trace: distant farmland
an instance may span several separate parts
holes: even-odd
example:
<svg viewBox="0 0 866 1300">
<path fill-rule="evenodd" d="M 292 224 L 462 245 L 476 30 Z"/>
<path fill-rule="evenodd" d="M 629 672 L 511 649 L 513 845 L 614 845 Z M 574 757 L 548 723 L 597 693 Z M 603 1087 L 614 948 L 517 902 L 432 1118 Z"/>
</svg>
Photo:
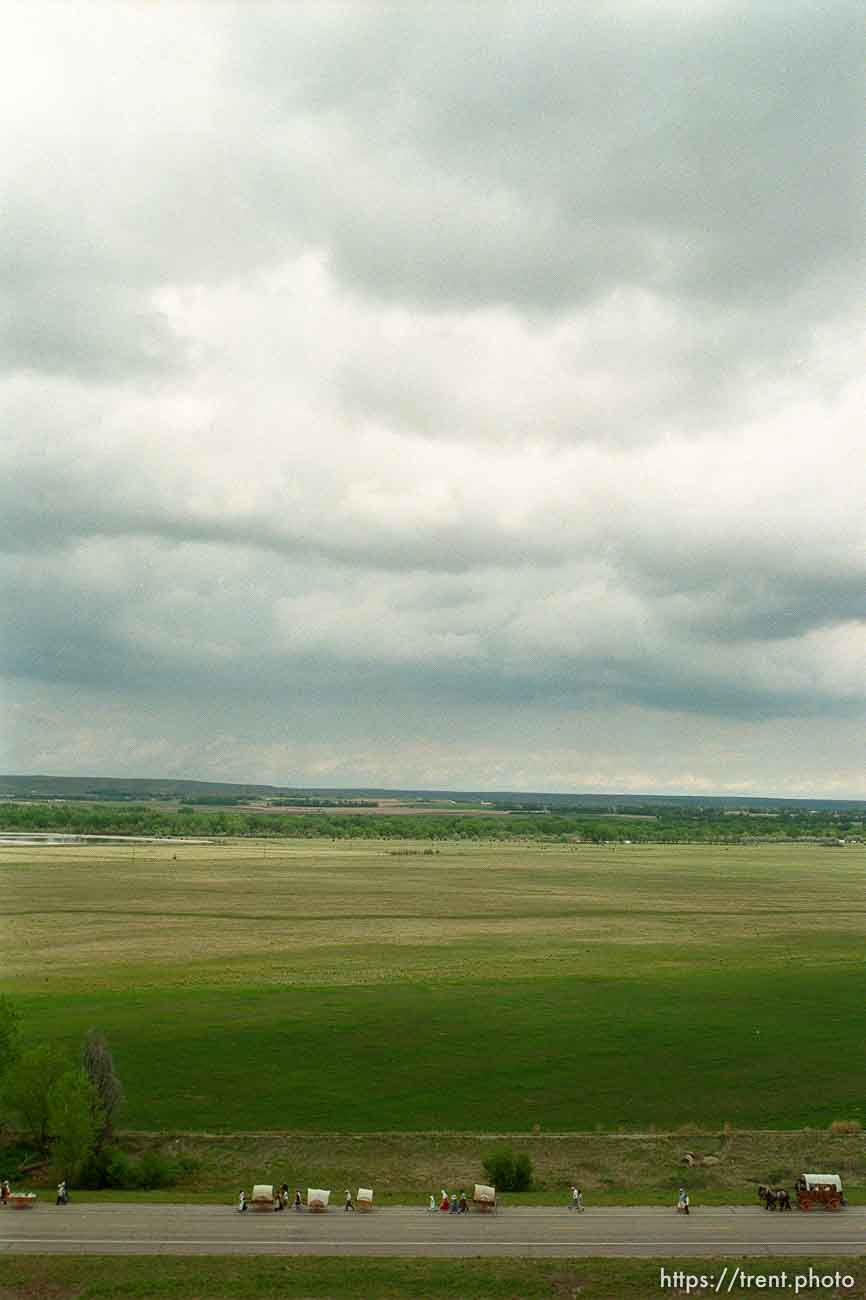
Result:
<svg viewBox="0 0 866 1300">
<path fill-rule="evenodd" d="M 478 1130 L 668 1128 L 687 1123 L 783 1128 L 827 1124 L 838 1117 L 866 1120 L 863 1089 L 866 922 L 866 852 L 858 845 L 833 854 L 817 846 L 592 846 L 451 843 L 425 850 L 414 842 L 241 841 L 215 845 L 0 847 L 0 922 L 4 953 L 3 986 L 23 1007 L 27 1035 L 73 1045 L 91 1024 L 104 1028 L 113 1044 L 128 1091 L 122 1125 L 140 1129 Z"/>
</svg>

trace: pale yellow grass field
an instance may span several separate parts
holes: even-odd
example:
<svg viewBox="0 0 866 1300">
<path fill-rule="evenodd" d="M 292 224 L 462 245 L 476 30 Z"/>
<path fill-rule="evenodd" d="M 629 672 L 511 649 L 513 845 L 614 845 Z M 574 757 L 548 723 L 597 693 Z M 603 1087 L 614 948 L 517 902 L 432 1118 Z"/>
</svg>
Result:
<svg viewBox="0 0 866 1300">
<path fill-rule="evenodd" d="M 435 978 L 442 970 L 531 977 L 614 965 L 624 972 L 636 961 L 669 967 L 695 959 L 730 959 L 732 950 L 765 951 L 768 960 L 789 958 L 807 935 L 852 956 L 866 927 L 866 850 L 857 845 L 834 851 L 816 845 L 720 846 L 634 846 L 444 845 L 435 856 L 419 856 L 419 844 L 303 841 L 232 841 L 222 844 L 0 846 L 0 926 L 4 985 L 42 989 L 57 980 L 78 985 L 299 981 L 325 984 Z"/>
</svg>

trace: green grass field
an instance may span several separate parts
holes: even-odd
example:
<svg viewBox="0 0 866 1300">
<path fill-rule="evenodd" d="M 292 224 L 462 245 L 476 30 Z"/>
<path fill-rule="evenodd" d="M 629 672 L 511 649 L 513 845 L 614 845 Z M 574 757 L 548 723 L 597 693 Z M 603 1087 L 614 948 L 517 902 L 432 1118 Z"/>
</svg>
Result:
<svg viewBox="0 0 866 1300">
<path fill-rule="evenodd" d="M 0 847 L 3 990 L 16 998 L 25 1016 L 26 1036 L 76 1046 L 88 1026 L 99 1025 L 109 1037 L 128 1096 L 119 1122 L 129 1129 L 229 1132 L 297 1129 L 350 1132 L 398 1130 L 559 1131 L 680 1126 L 798 1128 L 850 1117 L 866 1122 L 866 850 L 817 847 L 445 845 L 431 858 L 394 843 L 241 842 L 224 845 Z"/>
<path fill-rule="evenodd" d="M 420 1259 L 255 1258 L 215 1257 L 189 1259 L 146 1257 L 38 1257 L 6 1255 L 3 1262 L 0 1300 L 213 1300 L 308 1300 L 341 1297 L 368 1300 L 455 1300 L 588 1300 L 640 1300 L 659 1295 L 685 1296 L 685 1289 L 660 1289 L 660 1271 L 719 1277 L 727 1261 L 716 1259 L 527 1259 L 505 1258 L 440 1260 Z M 866 1294 L 864 1259 L 761 1258 L 736 1260 L 742 1272 L 752 1276 L 787 1275 L 792 1296 L 796 1278 L 812 1271 L 820 1277 L 841 1273 L 846 1281 L 838 1287 L 799 1285 L 798 1295 L 862 1299 Z M 756 1287 L 738 1283 L 724 1294 L 754 1295 Z M 707 1295 L 694 1284 L 692 1294 Z"/>
</svg>

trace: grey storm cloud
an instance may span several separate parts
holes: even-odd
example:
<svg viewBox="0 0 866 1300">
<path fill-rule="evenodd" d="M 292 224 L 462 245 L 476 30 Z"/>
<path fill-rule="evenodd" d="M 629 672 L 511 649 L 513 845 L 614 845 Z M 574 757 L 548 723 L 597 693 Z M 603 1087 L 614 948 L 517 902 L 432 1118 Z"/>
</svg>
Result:
<svg viewBox="0 0 866 1300">
<path fill-rule="evenodd" d="M 288 176 L 292 209 L 329 235 L 341 266 L 369 291 L 468 304 L 475 300 L 556 308 L 606 291 L 613 279 L 711 300 L 744 300 L 754 307 L 788 292 L 820 273 L 838 288 L 848 259 L 858 248 L 858 139 L 852 128 L 861 92 L 856 5 L 808 3 L 679 7 L 615 5 L 576 14 L 571 5 L 522 6 L 364 7 L 310 24 L 307 10 L 246 26 L 233 55 L 242 78 L 258 84 L 282 106 L 286 122 L 296 113 L 322 145 L 320 173 L 307 165 L 303 191 Z M 382 187 L 387 187 L 395 240 L 382 240 Z"/>
<path fill-rule="evenodd" d="M 854 4 L 707 2 L 684 8 L 626 0 L 584 10 L 556 4 L 149 6 L 27 6 L 9 20 L 0 101 L 12 127 L 0 171 L 1 599 L 10 613 L 0 643 L 9 768 L 177 773 L 313 783 L 556 788 L 805 789 L 799 761 L 821 753 L 820 790 L 861 793 L 866 607 L 862 352 L 856 295 L 862 267 L 861 75 Z"/>
</svg>

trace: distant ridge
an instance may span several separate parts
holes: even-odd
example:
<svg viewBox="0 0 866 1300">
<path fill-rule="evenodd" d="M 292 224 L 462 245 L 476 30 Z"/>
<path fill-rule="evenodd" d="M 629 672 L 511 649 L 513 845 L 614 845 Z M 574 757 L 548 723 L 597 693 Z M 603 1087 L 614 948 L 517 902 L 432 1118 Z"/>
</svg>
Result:
<svg viewBox="0 0 866 1300">
<path fill-rule="evenodd" d="M 22 775 L 0 775 L 0 799 L 57 799 L 182 800 L 195 796 L 225 796 L 229 798 L 266 799 L 307 796 L 344 799 L 373 798 L 396 800 L 486 801 L 524 805 L 612 810 L 651 806 L 672 808 L 789 809 L 866 809 L 866 799 L 832 799 L 761 796 L 733 796 L 539 792 L 391 789 L 368 786 L 344 787 L 283 786 L 158 778 L 127 778 L 96 776 L 73 777 L 28 774 Z"/>
</svg>

